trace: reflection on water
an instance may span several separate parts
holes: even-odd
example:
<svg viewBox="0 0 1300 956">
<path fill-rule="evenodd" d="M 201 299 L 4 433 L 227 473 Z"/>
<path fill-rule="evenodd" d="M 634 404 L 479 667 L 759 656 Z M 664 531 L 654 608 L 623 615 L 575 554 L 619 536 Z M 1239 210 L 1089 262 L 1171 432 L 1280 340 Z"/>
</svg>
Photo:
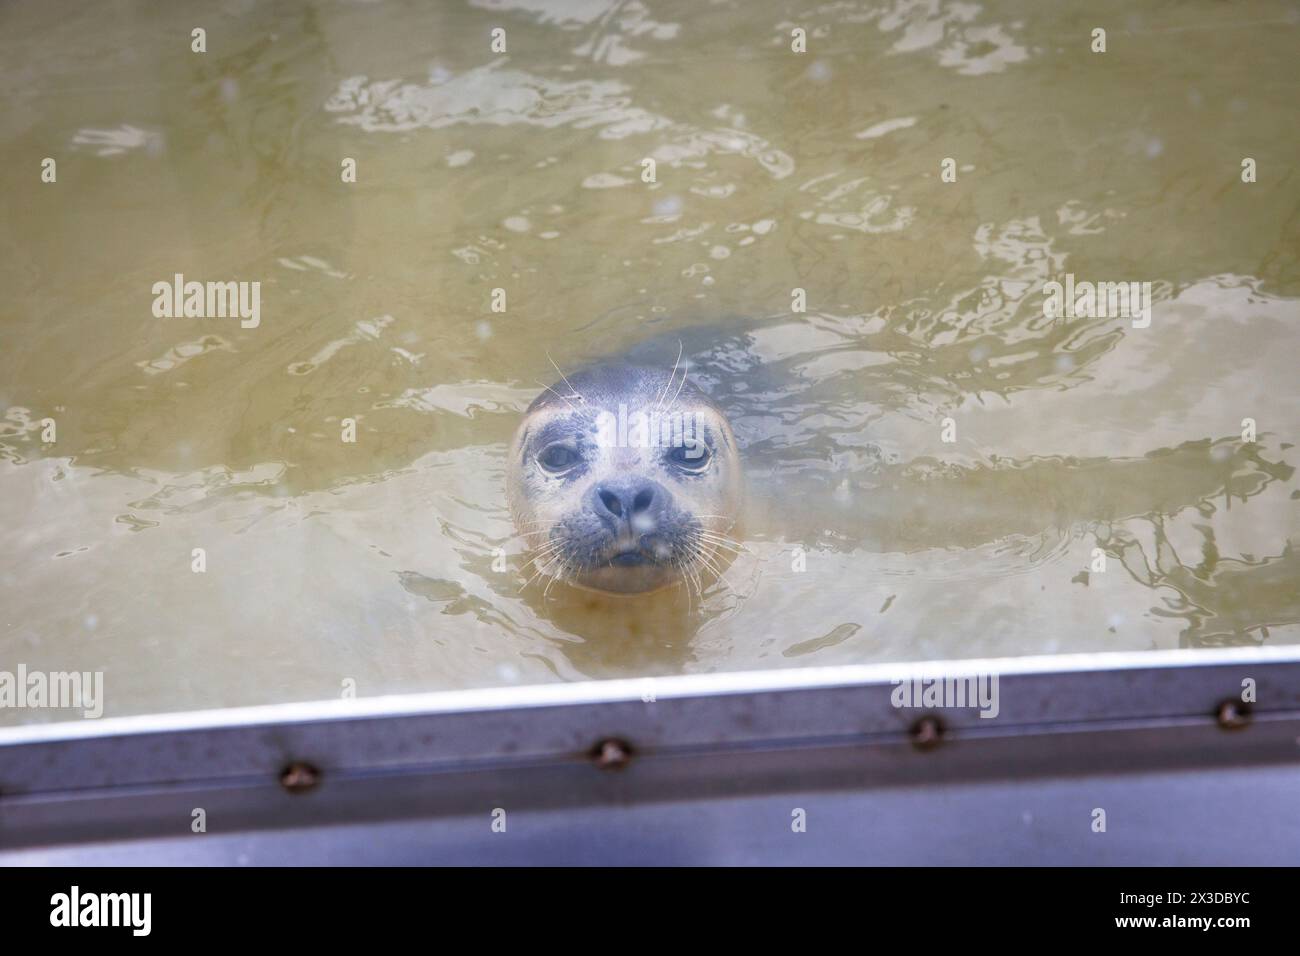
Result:
<svg viewBox="0 0 1300 956">
<path fill-rule="evenodd" d="M 109 714 L 337 696 L 348 678 L 360 693 L 821 664 L 1300 641 L 1295 472 L 1300 216 L 1294 96 L 1300 19 L 1293 4 L 1191 2 L 1144 11 L 1118 1 L 1078 6 L 896 0 L 820 4 L 482 0 L 473 3 L 127 4 L 109 18 L 82 4 L 6 5 L 0 12 L 0 147 L 4 213 L 0 234 L 0 528 L 0 669 L 104 670 Z M 503 499 L 505 448 L 523 409 L 560 368 L 615 354 L 670 365 L 681 342 L 695 378 L 725 405 L 746 452 L 745 550 L 701 598 L 675 592 L 610 603 L 584 593 L 528 586 Z M 150 287 L 179 273 L 200 281 L 261 281 L 261 325 L 249 330 L 236 319 L 155 319 Z M 1153 319 L 1045 317 L 1043 284 L 1069 274 L 1081 281 L 1150 282 Z M 1108 52 L 1088 51 L 1097 24 L 1108 27 Z M 57 159 L 57 183 L 39 182 L 41 158 Z M 208 29 L 207 53 L 189 52 L 195 25 Z M 1258 182 L 1241 182 L 1242 158 L 1256 161 Z M 806 30 L 807 53 L 790 52 L 793 29 Z M 507 30 L 506 53 L 488 47 L 496 27 Z M 356 183 L 341 182 L 343 159 L 356 160 Z M 0 722 L 60 715 L 5 711 Z"/>
</svg>

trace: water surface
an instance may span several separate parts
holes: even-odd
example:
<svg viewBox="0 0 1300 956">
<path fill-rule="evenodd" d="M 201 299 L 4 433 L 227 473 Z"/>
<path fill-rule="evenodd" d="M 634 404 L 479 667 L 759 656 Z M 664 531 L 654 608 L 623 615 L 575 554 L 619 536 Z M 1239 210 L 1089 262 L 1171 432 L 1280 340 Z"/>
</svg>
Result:
<svg viewBox="0 0 1300 956">
<path fill-rule="evenodd" d="M 358 694 L 757 668 L 1300 641 L 1295 452 L 1300 406 L 1300 179 L 1296 174 L 1300 20 L 1295 3 L 1038 4 L 942 2 L 347 2 L 309 3 L 9 3 L 0 8 L 0 535 L 0 668 L 104 671 L 109 715 L 338 696 L 350 680 Z M 609 608 L 574 593 L 526 590 L 503 496 L 505 447 L 529 400 L 562 369 L 638 348 L 670 365 L 681 340 L 694 373 L 724 402 L 746 447 L 749 487 L 743 554 L 699 600 L 668 594 Z M 151 286 L 173 277 L 261 282 L 261 322 L 153 316 Z M 1069 273 L 1083 281 L 1150 281 L 1153 320 L 1045 318 L 1043 284 Z M 55 719 L 66 714 L 2 711 L 0 721 Z M 57 183 L 40 182 L 42 158 L 57 160 Z M 1107 28 L 1107 53 L 1088 49 L 1096 26 Z M 790 51 L 792 29 L 807 30 L 807 53 Z M 193 28 L 207 30 L 207 53 L 191 52 Z M 357 420 L 357 442 L 340 441 L 345 418 Z M 494 28 L 506 30 L 506 53 L 489 49 Z M 343 159 L 356 160 L 357 182 L 341 182 Z M 807 312 L 791 312 L 794 288 L 806 290 Z M 207 572 L 192 572 L 193 548 L 205 549 Z"/>
</svg>

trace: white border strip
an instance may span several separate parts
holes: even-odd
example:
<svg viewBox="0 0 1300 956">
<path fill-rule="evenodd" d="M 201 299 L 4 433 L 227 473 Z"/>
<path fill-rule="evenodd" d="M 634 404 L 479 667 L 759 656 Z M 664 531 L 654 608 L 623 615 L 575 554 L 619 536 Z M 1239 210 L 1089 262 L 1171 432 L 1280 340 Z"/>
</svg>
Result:
<svg viewBox="0 0 1300 956">
<path fill-rule="evenodd" d="M 649 687 L 658 698 L 681 698 L 882 684 L 906 678 L 955 677 L 980 674 L 1037 675 L 1300 662 L 1299 644 L 1281 646 L 1093 653 L 781 669 L 453 690 L 341 700 L 334 699 L 198 711 L 162 713 L 92 720 L 84 719 L 0 728 L 0 746 L 226 728 L 604 703 L 640 700 Z"/>
</svg>

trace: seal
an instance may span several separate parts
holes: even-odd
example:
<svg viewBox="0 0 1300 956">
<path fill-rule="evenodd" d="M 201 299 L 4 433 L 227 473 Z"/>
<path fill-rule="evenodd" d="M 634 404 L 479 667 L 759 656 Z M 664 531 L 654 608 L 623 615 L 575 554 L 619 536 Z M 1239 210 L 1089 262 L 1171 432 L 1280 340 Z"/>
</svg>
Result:
<svg viewBox="0 0 1300 956">
<path fill-rule="evenodd" d="M 735 438 L 724 413 L 674 365 L 672 370 L 617 363 L 590 366 L 549 387 L 531 403 L 511 443 L 507 476 L 510 508 L 517 532 L 534 555 L 531 581 L 543 576 L 593 591 L 623 594 L 646 593 L 686 581 L 700 587 L 703 573 L 720 574 L 719 559 L 738 546 L 727 534 L 737 524 L 743 478 Z"/>
</svg>

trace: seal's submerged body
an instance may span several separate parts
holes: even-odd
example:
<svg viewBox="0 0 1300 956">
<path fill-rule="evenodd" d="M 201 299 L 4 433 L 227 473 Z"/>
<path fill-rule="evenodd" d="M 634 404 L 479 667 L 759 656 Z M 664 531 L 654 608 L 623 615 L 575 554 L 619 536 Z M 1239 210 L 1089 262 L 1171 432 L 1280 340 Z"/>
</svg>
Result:
<svg viewBox="0 0 1300 956">
<path fill-rule="evenodd" d="M 532 574 L 599 591 L 629 594 L 653 591 L 685 580 L 698 584 L 703 573 L 717 571 L 718 550 L 733 545 L 727 534 L 736 523 L 741 497 L 741 473 L 735 438 L 723 412 L 678 371 L 625 364 L 594 365 L 561 380 L 531 403 L 511 445 L 508 472 L 510 508 L 517 530 L 533 553 Z"/>
</svg>

